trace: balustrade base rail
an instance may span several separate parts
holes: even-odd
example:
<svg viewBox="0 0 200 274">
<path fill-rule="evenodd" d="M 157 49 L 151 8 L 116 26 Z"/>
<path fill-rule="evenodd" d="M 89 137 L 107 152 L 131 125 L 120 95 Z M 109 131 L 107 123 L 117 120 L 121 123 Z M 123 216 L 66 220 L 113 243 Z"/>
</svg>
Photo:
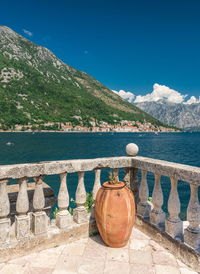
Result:
<svg viewBox="0 0 200 274">
<path fill-rule="evenodd" d="M 59 229 L 53 220 L 52 224 L 48 228 L 46 235 L 42 234 L 37 236 L 30 234 L 28 239 L 21 239 L 18 241 L 12 237 L 9 244 L 0 247 L 0 263 L 8 261 L 8 260 L 23 256 L 35 252 L 60 245 L 60 244 L 64 244 L 90 236 L 98 233 L 95 220 L 88 217 L 87 222 L 81 224 L 73 223 L 70 227 L 63 229 Z"/>
</svg>

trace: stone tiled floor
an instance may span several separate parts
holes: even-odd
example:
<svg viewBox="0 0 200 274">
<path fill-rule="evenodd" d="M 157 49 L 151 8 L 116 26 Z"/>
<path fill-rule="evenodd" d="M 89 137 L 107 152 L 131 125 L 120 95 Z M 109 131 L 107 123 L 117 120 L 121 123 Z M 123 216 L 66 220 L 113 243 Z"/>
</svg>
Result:
<svg viewBox="0 0 200 274">
<path fill-rule="evenodd" d="M 192 274 L 197 273 L 178 260 L 166 250 L 148 237 L 137 229 L 134 228 L 129 242 L 126 247 L 117 249 L 106 247 L 99 236 L 96 236 L 81 240 L 68 244 L 59 246 L 12 260 L 0 265 L 0 273 L 3 274 L 60 274 L 64 273 L 73 274 L 77 273 L 84 274 L 90 273 L 91 274 L 141 274 L 139 273 L 146 274 Z"/>
</svg>

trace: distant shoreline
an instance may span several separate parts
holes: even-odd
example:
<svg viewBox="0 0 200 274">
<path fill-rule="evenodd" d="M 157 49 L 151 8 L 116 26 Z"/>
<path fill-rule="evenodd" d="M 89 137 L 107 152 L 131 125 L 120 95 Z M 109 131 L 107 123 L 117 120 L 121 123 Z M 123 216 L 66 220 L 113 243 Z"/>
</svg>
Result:
<svg viewBox="0 0 200 274">
<path fill-rule="evenodd" d="M 10 130 L 6 131 L 1 131 L 0 129 L 0 133 L 33 133 L 31 134 L 38 133 L 99 133 L 103 134 L 104 133 L 138 133 L 136 134 L 145 133 L 154 133 L 156 135 L 160 133 L 174 133 L 185 132 L 183 131 L 151 131 L 140 131 L 136 132 L 132 131 L 125 131 L 127 132 L 121 131 L 111 131 L 107 132 L 99 131 L 93 132 L 95 131 L 62 131 L 50 130 L 32 131 L 26 130 L 28 131 L 14 131 Z M 188 130 L 187 132 L 189 132 Z"/>
</svg>

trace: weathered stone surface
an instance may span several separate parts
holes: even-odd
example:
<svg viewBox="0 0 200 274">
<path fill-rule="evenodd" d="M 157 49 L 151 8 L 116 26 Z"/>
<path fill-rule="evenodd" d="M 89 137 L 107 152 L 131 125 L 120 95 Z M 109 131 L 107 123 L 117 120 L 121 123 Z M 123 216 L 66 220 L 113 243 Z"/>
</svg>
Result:
<svg viewBox="0 0 200 274">
<path fill-rule="evenodd" d="M 16 213 L 17 215 L 16 209 L 16 205 L 17 197 L 19 190 L 19 184 L 15 184 L 11 185 L 7 185 L 7 189 L 10 205 L 10 214 L 11 220 L 13 223 Z M 44 210 L 49 217 L 51 212 L 51 207 L 52 207 L 56 200 L 53 189 L 47 184 L 43 182 L 43 187 L 45 199 L 45 205 Z M 35 183 L 32 182 L 28 182 L 27 186 L 27 190 L 29 203 L 29 211 L 32 212 L 33 212 L 33 196 L 35 188 Z"/>
<path fill-rule="evenodd" d="M 73 211 L 73 219 L 76 223 L 80 224 L 88 221 L 88 214 L 84 206 L 82 206 L 75 208 Z"/>
<path fill-rule="evenodd" d="M 47 232 L 47 217 L 45 212 L 36 212 L 32 214 L 33 220 L 33 232 L 35 235 L 39 235 L 46 234 Z"/>
<path fill-rule="evenodd" d="M 174 221 L 170 220 L 170 218 L 166 220 L 165 221 L 165 229 L 166 233 L 168 233 L 171 237 L 176 238 L 177 238 L 181 239 L 183 234 L 183 223 L 180 219 L 176 221 Z"/>
<path fill-rule="evenodd" d="M 193 231 L 188 228 L 184 230 L 184 242 L 188 245 L 195 249 L 199 249 L 200 247 L 200 231 Z"/>
<path fill-rule="evenodd" d="M 130 250 L 130 263 L 133 264 L 143 264 L 152 265 L 152 255 L 150 250 Z"/>
<path fill-rule="evenodd" d="M 68 227 L 72 225 L 73 221 L 73 219 L 69 212 L 67 210 L 63 210 L 59 212 L 58 212 L 56 216 L 56 225 L 61 229 L 67 228 Z"/>
<path fill-rule="evenodd" d="M 158 250 L 156 252 L 152 252 L 153 258 L 153 260 L 154 264 L 165 265 L 177 266 L 177 262 L 174 256 L 165 250 L 166 251 L 162 251 Z"/>
<path fill-rule="evenodd" d="M 144 238 L 137 239 L 137 238 L 138 237 L 133 235 L 133 239 L 130 240 L 130 249 L 139 250 L 144 250 L 146 246 L 147 247 L 149 244 L 149 240 Z"/>
<path fill-rule="evenodd" d="M 69 256 L 83 256 L 84 251 L 86 247 L 86 242 L 81 241 L 85 239 L 83 239 L 78 241 L 77 241 L 73 243 L 66 245 L 62 252 L 62 255 Z"/>
<path fill-rule="evenodd" d="M 165 214 L 162 209 L 163 201 L 163 194 L 160 181 L 160 174 L 156 173 L 154 174 L 155 180 L 154 186 L 153 190 L 152 197 L 153 208 L 150 214 L 150 219 L 151 223 L 159 227 L 163 226 L 165 221 Z"/>
<path fill-rule="evenodd" d="M 74 160 L 54 161 L 48 162 L 44 162 L 29 164 L 24 164 L 8 165 L 0 166 L 0 179 L 9 178 L 14 178 L 16 179 L 26 177 L 37 177 L 41 175 L 47 175 L 60 174 L 65 172 L 70 173 L 82 171 L 89 171 L 94 170 L 100 168 L 115 168 L 132 167 L 132 157 L 109 157 L 105 158 L 88 159 Z"/>
<path fill-rule="evenodd" d="M 139 203 L 137 206 L 137 214 L 142 217 L 145 218 L 149 217 L 150 216 L 151 208 L 150 204 L 146 203 L 145 204 Z"/>
<path fill-rule="evenodd" d="M 95 179 L 92 193 L 93 199 L 94 200 L 96 199 L 96 195 L 101 186 L 101 182 L 100 178 L 101 174 L 101 169 L 97 169 L 96 171 L 95 169 Z"/>
<path fill-rule="evenodd" d="M 60 184 L 58 196 L 58 206 L 60 211 L 64 211 L 67 210 L 67 209 L 69 205 L 69 195 L 67 187 L 67 173 L 63 173 L 61 174 L 60 175 Z"/>
<path fill-rule="evenodd" d="M 128 248 L 108 248 L 107 255 L 107 260 L 113 261 L 124 262 L 129 262 L 129 252 Z"/>
<path fill-rule="evenodd" d="M 24 270 L 22 266 L 13 264 L 6 264 L 1 270 L 1 274 L 11 274 L 16 273 L 14 274 L 19 274 L 23 273 Z"/>
<path fill-rule="evenodd" d="M 0 179 L 9 178 L 21 178 L 25 176 L 30 177 L 36 177 L 42 174 L 50 175 L 55 174 L 59 174 L 65 172 L 74 172 L 91 170 L 108 167 L 113 168 L 117 168 L 134 167 L 142 169 L 147 170 L 154 173 L 159 173 L 165 176 L 172 176 L 176 179 L 196 184 L 198 184 L 198 179 L 200 175 L 200 168 L 196 167 L 169 162 L 155 159 L 137 156 L 135 157 L 115 157 L 101 158 L 91 159 L 73 160 L 59 161 L 45 162 L 30 164 L 23 164 L 4 166 L 0 166 Z"/>
<path fill-rule="evenodd" d="M 179 269 L 181 274 L 196 274 L 198 273 L 194 271 L 185 267 L 182 267 Z"/>
<path fill-rule="evenodd" d="M 150 245 L 152 246 L 153 250 L 163 250 L 163 247 L 167 249 L 175 256 L 189 266 L 195 270 L 200 272 L 200 255 L 191 248 L 183 243 L 179 241 L 175 240 L 171 237 L 165 232 L 159 229 L 158 227 L 154 226 L 147 220 L 138 217 L 137 216 L 135 225 L 137 229 L 138 228 L 150 237 L 151 237 Z M 185 223 L 183 226 L 185 227 Z"/>
<path fill-rule="evenodd" d="M 163 225 L 165 222 L 165 213 L 163 212 L 157 212 L 153 210 L 152 211 L 150 214 L 150 219 L 151 223 L 157 226 L 163 226 Z"/>
<path fill-rule="evenodd" d="M 38 251 L 20 258 L 9 261 L 4 264 L 0 264 L 0 273 L 20 273 L 30 273 L 38 273 L 59 274 L 63 273 L 84 274 L 88 273 L 95 274 L 110 274 L 114 273 L 125 274 L 148 274 L 167 273 L 198 274 L 196 272 L 175 258 L 175 256 L 168 252 L 158 244 L 154 245 L 154 250 L 150 244 L 151 240 L 147 240 L 145 234 L 135 228 L 133 229 L 135 237 L 131 240 L 146 241 L 147 245 L 140 250 L 129 249 L 131 245 L 121 248 L 111 248 L 106 246 L 99 235 L 91 237 L 83 238 L 69 244 L 69 237 L 67 235 L 67 231 L 62 231 L 64 244 L 60 246 L 55 245 L 49 248 L 42 251 Z M 74 229 L 68 232 L 70 233 L 74 233 L 77 227 L 82 228 L 86 226 L 86 224 L 79 225 L 75 224 Z"/>
<path fill-rule="evenodd" d="M 179 269 L 176 268 L 176 267 L 168 265 L 155 265 L 156 274 L 161 274 L 165 273 L 170 274 L 180 274 Z"/>
<path fill-rule="evenodd" d="M 194 184 L 199 185 L 200 169 L 199 167 L 197 167 L 170 162 L 161 160 L 144 157 L 138 156 L 132 158 L 132 165 L 137 168 L 150 171 L 150 172 L 160 174 L 164 176 L 170 176 L 177 180 L 179 180 Z"/>
<path fill-rule="evenodd" d="M 91 159 L 71 160 L 44 162 L 29 164 L 24 164 L 8 165 L 0 166 L 0 179 L 11 178 L 17 178 L 15 179 L 26 177 L 36 177 L 42 174 L 46 175 L 59 174 L 65 172 L 69 172 L 69 173 L 81 171 L 87 171 L 94 170 L 100 168 L 118 168 L 133 167 L 138 168 L 152 172 L 161 174 L 164 176 L 171 176 L 178 180 L 185 181 L 194 184 L 199 184 L 200 168 L 196 167 L 169 162 L 156 159 L 148 158 L 139 156 L 133 157 L 124 157 L 115 157 L 101 158 Z"/>
<path fill-rule="evenodd" d="M 45 205 L 45 200 L 44 196 L 43 185 L 42 176 L 38 176 L 40 177 L 37 177 L 35 181 L 36 181 L 34 194 L 33 197 L 33 206 L 34 210 L 38 211 L 42 211 Z"/>
<path fill-rule="evenodd" d="M 130 270 L 130 266 L 129 263 L 113 261 L 111 262 L 112 261 L 107 261 L 105 265 L 104 274 L 109 274 L 113 273 L 118 274 L 129 274 Z"/>
<path fill-rule="evenodd" d="M 16 203 L 16 212 L 19 214 L 26 214 L 28 212 L 29 208 L 29 203 L 27 191 L 27 180 L 26 178 L 22 178 L 20 179 L 19 180 L 19 190 Z"/>
<path fill-rule="evenodd" d="M 155 274 L 155 270 L 154 266 L 147 265 L 143 264 L 133 264 L 132 266 L 131 264 L 130 274 Z"/>
<path fill-rule="evenodd" d="M 79 266 L 81 261 L 81 256 L 71 256 L 69 257 L 63 254 L 63 255 L 60 256 L 56 263 L 56 265 L 53 272 L 52 272 L 53 274 L 68 273 L 78 273 Z"/>
<path fill-rule="evenodd" d="M 8 215 L 10 211 L 10 206 L 7 190 L 7 184 L 8 180 L 1 180 L 0 183 L 0 218 L 6 218 Z"/>
<path fill-rule="evenodd" d="M 137 168 L 141 168 L 155 173 L 159 176 L 162 175 L 171 176 L 176 179 L 180 179 L 189 182 L 194 186 L 199 184 L 200 168 L 191 167 L 167 162 L 143 157 L 117 157 L 113 158 L 107 158 L 84 160 L 76 160 L 62 161 L 33 164 L 27 164 L 7 166 L 0 166 L 0 178 L 9 178 L 38 177 L 42 175 L 58 174 L 68 172 L 78 172 L 82 175 L 84 171 L 94 170 L 99 168 L 108 167 L 116 169 L 125 167 L 128 170 L 130 179 L 130 185 L 134 193 L 138 194 Z M 43 213 L 38 211 L 43 210 L 44 202 L 42 191 L 42 183 L 38 183 L 37 186 L 35 202 L 35 208 L 38 212 L 33 213 L 33 230 L 35 235 L 43 235 L 40 239 L 31 235 L 30 243 L 26 243 L 25 245 L 27 249 L 28 244 L 36 246 L 38 243 L 47 242 L 52 243 L 53 239 L 58 239 L 66 235 L 66 240 L 71 240 L 74 236 L 74 232 L 70 231 L 67 226 L 68 222 L 66 215 L 58 214 L 57 221 L 57 225 L 61 228 L 67 228 L 63 231 L 54 226 L 50 226 L 47 232 L 47 221 Z M 83 205 L 85 200 L 84 180 L 79 180 L 80 186 L 78 189 L 80 191 L 77 196 L 78 207 L 74 211 L 74 219 L 78 224 L 72 224 L 71 228 L 76 230 L 76 226 L 82 223 L 87 225 L 88 219 L 88 215 Z M 151 215 L 151 221 L 156 225 L 164 224 L 164 213 L 159 209 L 162 209 L 162 204 L 160 201 L 160 195 L 157 194 L 154 204 L 155 210 L 152 210 Z M 177 227 L 173 227 L 173 224 L 168 224 L 166 221 L 166 228 L 170 231 L 174 231 L 174 236 L 175 236 Z M 146 187 L 144 195 L 141 194 L 142 204 L 146 203 L 147 194 Z M 190 218 L 190 226 L 198 222 L 198 217 Z M 66 208 L 65 195 L 62 195 L 62 199 L 61 208 Z M 25 207 L 21 203 L 20 208 L 20 214 L 26 208 L 27 210 L 27 202 Z M 177 254 L 181 253 L 180 243 L 177 242 Z M 79 232 L 75 235 L 86 235 L 89 231 Z M 21 219 L 16 218 L 16 230 L 21 220 Z M 88 252 L 91 256 L 95 249 L 89 248 Z M 144 215 L 146 214 L 144 210 L 138 207 L 139 211 Z M 141 251 L 150 252 L 146 249 L 138 250 L 133 249 L 132 251 Z M 170 209 L 170 215 L 175 216 L 174 212 Z M 16 239 L 13 239 L 13 247 L 15 243 Z M 25 220 L 23 225 L 27 227 Z M 44 236 L 48 235 L 48 241 Z M 198 237 L 194 241 L 199 242 Z M 172 209 L 173 209 L 172 203 L 170 203 Z M 194 213 L 197 212 L 196 207 Z M 66 234 L 62 234 L 65 230 Z M 196 257 L 195 261 L 199 261 Z"/>
<path fill-rule="evenodd" d="M 84 172 L 78 172 L 78 183 L 75 196 L 75 199 L 78 207 L 84 205 L 86 201 L 86 192 L 84 182 Z"/>
<path fill-rule="evenodd" d="M 30 216 L 26 215 L 22 215 L 20 216 L 15 216 L 15 230 L 16 236 L 18 240 L 23 240 L 21 239 L 25 240 L 25 238 L 28 238 L 30 234 Z"/>
<path fill-rule="evenodd" d="M 10 219 L 8 218 L 3 218 L 5 219 L 0 219 L 0 244 L 3 245 L 7 243 L 9 243 L 10 239 Z"/>
<path fill-rule="evenodd" d="M 86 258 L 82 258 L 80 262 L 80 264 L 78 268 L 78 273 L 81 274 L 92 273 L 99 274 L 103 274 L 104 272 L 104 266 L 105 262 L 100 259 Z"/>
</svg>

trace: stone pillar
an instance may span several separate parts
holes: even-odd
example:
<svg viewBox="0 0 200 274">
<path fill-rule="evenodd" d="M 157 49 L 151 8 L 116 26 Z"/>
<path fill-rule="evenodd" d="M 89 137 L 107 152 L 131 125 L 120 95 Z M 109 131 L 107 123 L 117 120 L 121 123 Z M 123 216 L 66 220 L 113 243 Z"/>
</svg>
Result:
<svg viewBox="0 0 200 274">
<path fill-rule="evenodd" d="M 33 207 L 35 211 L 32 215 L 33 221 L 33 227 L 32 227 L 34 235 L 45 235 L 47 232 L 47 218 L 46 214 L 43 210 L 43 209 L 45 205 L 45 201 L 43 189 L 43 185 L 42 176 L 40 176 L 35 179 L 35 189 L 33 197 Z"/>
<path fill-rule="evenodd" d="M 69 196 L 68 192 L 66 179 L 67 175 L 67 173 L 62 173 L 61 175 L 60 173 L 60 178 L 61 184 L 60 182 L 60 187 L 58 195 L 58 205 L 59 211 L 56 216 L 56 223 L 59 228 L 62 229 L 69 227 L 71 224 L 72 226 L 72 217 L 67 209 L 68 209 L 69 203 Z"/>
<path fill-rule="evenodd" d="M 85 207 L 86 197 L 86 192 L 84 184 L 84 172 L 78 172 L 78 184 L 76 192 L 76 202 L 77 206 L 73 211 L 73 218 L 75 222 L 79 224 L 82 223 L 87 222 L 88 218 L 87 215 L 88 217 L 87 211 Z"/>
<path fill-rule="evenodd" d="M 184 231 L 184 242 L 188 245 L 195 249 L 199 249 L 200 247 L 200 226 L 199 228 L 200 222 L 200 207 L 198 197 L 198 185 L 194 185 L 190 184 L 190 200 L 188 205 L 187 214 L 187 219 L 189 223 L 189 225 Z"/>
<path fill-rule="evenodd" d="M 118 168 L 114 168 L 113 173 L 114 177 L 118 180 L 119 180 L 119 169 Z"/>
<path fill-rule="evenodd" d="M 27 180 L 26 178 L 23 178 L 19 179 L 19 190 L 17 198 L 16 207 L 16 211 L 18 214 L 18 216 L 15 216 L 15 231 L 17 239 L 21 241 L 26 239 L 29 238 L 30 232 L 30 217 L 27 213 L 29 209 L 29 202 L 27 190 Z"/>
<path fill-rule="evenodd" d="M 160 176 L 159 174 L 155 174 L 155 181 L 152 198 L 153 206 L 153 208 L 150 214 L 150 219 L 151 223 L 157 226 L 164 226 L 165 220 L 165 214 L 162 209 L 163 201 L 163 195 L 161 186 L 160 181 Z"/>
<path fill-rule="evenodd" d="M 139 201 L 139 189 L 138 174 L 138 169 L 133 167 L 134 168 L 130 168 L 130 188 L 132 191 L 134 195 L 136 208 L 137 210 L 137 206 Z"/>
<path fill-rule="evenodd" d="M 146 170 L 142 170 L 142 177 L 139 189 L 139 198 L 140 202 L 138 203 L 137 210 L 137 215 L 138 215 L 144 218 L 148 218 L 150 215 L 151 207 L 149 203 L 148 204 L 149 191 L 146 176 L 147 176 L 147 172 Z"/>
<path fill-rule="evenodd" d="M 91 215 L 92 218 L 95 218 L 94 211 L 94 209 L 96 197 L 98 191 L 101 187 L 101 183 L 100 179 L 101 173 L 101 169 L 96 169 L 95 172 L 95 178 L 94 185 L 92 193 L 93 201 L 94 199 L 94 204 L 92 208 Z"/>
<path fill-rule="evenodd" d="M 128 168 L 124 168 L 124 182 L 125 182 L 127 187 L 130 189 L 130 168 L 126 167 Z"/>
<path fill-rule="evenodd" d="M 8 180 L 0 180 L 0 245 L 6 245 L 9 243 L 10 237 L 10 219 L 8 218 L 7 217 L 10 212 L 10 205 L 7 190 L 7 184 Z"/>
<path fill-rule="evenodd" d="M 171 177 L 170 179 L 171 181 L 171 189 L 169 198 L 168 203 L 168 208 L 169 216 L 165 222 L 165 230 L 171 237 L 176 238 L 182 239 L 183 233 L 183 223 L 180 219 L 179 217 L 180 209 L 180 202 L 178 193 L 177 188 L 177 180 Z"/>
</svg>

